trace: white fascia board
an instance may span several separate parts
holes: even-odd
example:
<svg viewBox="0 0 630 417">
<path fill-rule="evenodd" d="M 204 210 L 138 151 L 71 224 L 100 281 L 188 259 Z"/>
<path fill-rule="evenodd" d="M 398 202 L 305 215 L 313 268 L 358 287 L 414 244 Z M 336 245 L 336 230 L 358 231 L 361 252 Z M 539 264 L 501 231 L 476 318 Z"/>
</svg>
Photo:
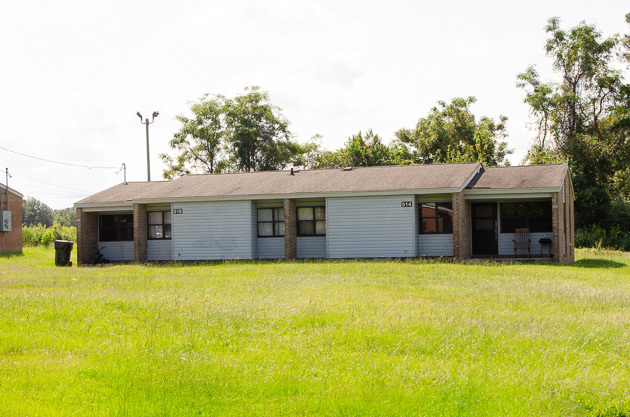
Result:
<svg viewBox="0 0 630 417">
<path fill-rule="evenodd" d="M 444 189 L 399 190 L 379 191 L 357 192 L 319 193 L 287 194 L 276 194 L 254 195 L 203 197 L 187 197 L 171 198 L 143 199 L 133 200 L 133 203 L 142 204 L 172 203 L 218 201 L 266 200 L 283 199 L 318 198 L 351 197 L 406 195 L 440 194 L 445 193 L 451 194 L 455 192 L 460 192 L 459 188 L 442 188 Z"/>
<path fill-rule="evenodd" d="M 10 187 L 8 187 L 5 185 L 0 185 L 0 188 L 5 191 L 7 191 L 7 187 L 9 192 L 23 199 L 23 194 L 20 193 Z"/>
<path fill-rule="evenodd" d="M 476 169 L 474 171 L 468 178 L 461 187 L 460 186 L 459 192 L 462 192 L 468 185 L 472 180 L 480 171 L 483 167 L 481 163 L 478 163 L 478 165 Z"/>
<path fill-rule="evenodd" d="M 89 204 L 81 205 L 75 204 L 75 208 L 81 208 L 85 212 L 111 212 L 132 211 L 134 207 L 130 204 L 126 205 L 122 205 L 120 204 L 110 204 L 106 205 L 102 204 L 95 204 L 87 205 Z"/>
<path fill-rule="evenodd" d="M 486 189 L 464 190 L 464 197 L 466 200 L 493 199 L 508 199 L 529 198 L 527 199 L 536 198 L 551 198 L 552 193 L 560 191 L 556 188 L 537 188 L 533 189 Z"/>
</svg>

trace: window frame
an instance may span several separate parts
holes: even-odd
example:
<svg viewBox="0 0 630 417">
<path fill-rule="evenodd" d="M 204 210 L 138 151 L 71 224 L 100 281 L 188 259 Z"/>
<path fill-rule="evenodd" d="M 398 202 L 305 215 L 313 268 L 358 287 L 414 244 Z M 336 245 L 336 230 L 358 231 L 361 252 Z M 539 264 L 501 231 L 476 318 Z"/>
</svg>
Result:
<svg viewBox="0 0 630 417">
<path fill-rule="evenodd" d="M 421 235 L 453 234 L 453 202 L 419 202 L 418 217 L 418 233 Z M 445 221 L 442 222 L 442 227 L 440 227 L 439 219 L 444 219 L 445 217 L 439 215 L 438 206 L 446 207 L 451 215 L 447 217 L 450 219 L 450 227 L 444 229 Z M 435 219 L 435 232 L 431 232 L 423 231 L 423 219 L 428 219 L 426 220 Z M 432 216 L 423 216 L 423 205 L 433 205 L 434 215 Z"/>
<path fill-rule="evenodd" d="M 285 236 L 284 229 L 282 234 L 276 233 L 276 225 L 281 223 L 284 227 L 284 207 L 258 207 L 257 210 L 257 238 L 277 238 Z M 261 235 L 259 226 L 261 223 L 270 224 L 272 225 L 272 235 Z M 260 220 L 260 210 L 272 210 L 272 220 Z M 283 220 L 277 220 L 277 210 L 283 210 Z"/>
<path fill-rule="evenodd" d="M 99 214 L 98 233 L 98 242 L 134 242 L 133 214 L 129 213 L 122 214 L 118 213 L 116 214 Z M 111 227 L 103 226 L 104 217 L 113 217 L 114 219 L 119 218 L 118 220 L 123 217 L 128 219 L 124 222 L 117 221 L 117 224 L 114 220 L 115 225 Z M 116 239 L 103 240 L 103 229 L 108 229 L 116 234 Z M 132 237 L 129 239 L 122 239 L 123 230 L 127 231 L 128 236 Z"/>
<path fill-rule="evenodd" d="M 297 237 L 322 237 L 326 236 L 326 206 L 301 206 L 296 208 L 296 217 Z M 312 219 L 300 220 L 299 215 L 300 209 L 312 209 Z M 310 223 L 312 228 L 313 233 L 301 233 L 300 223 Z M 317 233 L 317 222 L 324 222 L 324 233 Z M 323 209 L 324 214 L 323 219 L 317 219 L 316 214 L 316 209 Z"/>
<path fill-rule="evenodd" d="M 153 211 L 147 212 L 147 240 L 172 240 L 172 215 L 170 210 L 166 210 L 162 211 Z M 151 226 L 162 226 L 162 237 L 151 237 Z M 151 223 L 151 213 L 161 213 L 161 223 Z M 168 213 L 171 215 L 171 219 L 170 223 L 165 223 L 164 217 L 164 213 Z M 165 237 L 167 227 L 169 230 L 169 237 Z"/>
</svg>

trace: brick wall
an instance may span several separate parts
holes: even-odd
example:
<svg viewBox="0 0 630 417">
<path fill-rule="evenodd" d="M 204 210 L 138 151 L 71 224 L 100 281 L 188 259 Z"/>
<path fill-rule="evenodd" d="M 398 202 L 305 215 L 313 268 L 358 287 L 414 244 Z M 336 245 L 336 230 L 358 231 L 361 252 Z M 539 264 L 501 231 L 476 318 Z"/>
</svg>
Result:
<svg viewBox="0 0 630 417">
<path fill-rule="evenodd" d="M 0 252 L 18 252 L 22 251 L 22 198 L 10 192 L 9 193 L 9 211 L 11 211 L 11 232 L 0 232 Z M 6 193 L 1 196 L 6 199 Z"/>
<path fill-rule="evenodd" d="M 452 194 L 453 214 L 453 256 L 458 259 L 465 259 L 471 257 L 471 213 L 470 202 L 465 200 L 462 192 Z"/>
<path fill-rule="evenodd" d="M 574 248 L 575 244 L 574 227 L 574 208 L 571 181 L 567 173 L 562 191 L 552 194 L 553 243 L 553 260 L 557 262 L 565 263 L 574 261 Z"/>
<path fill-rule="evenodd" d="M 98 250 L 98 213 L 94 212 L 84 212 L 80 207 L 77 211 L 77 265 L 92 264 L 96 261 Z"/>
<path fill-rule="evenodd" d="M 284 199 L 284 222 L 285 244 L 285 259 L 297 259 L 297 218 L 296 199 Z"/>
<path fill-rule="evenodd" d="M 140 263 L 146 263 L 148 260 L 148 230 L 147 207 L 145 204 L 133 204 L 134 239 L 134 261 Z"/>
<path fill-rule="evenodd" d="M 553 261 L 558 262 L 565 263 L 574 261 L 574 248 L 575 244 L 574 227 L 574 208 L 571 183 L 568 174 L 564 182 L 563 190 L 552 194 L 553 243 Z"/>
<path fill-rule="evenodd" d="M 566 198 L 567 196 L 567 211 L 568 215 L 567 224 L 569 228 L 568 238 L 569 240 L 568 242 L 570 250 L 567 257 L 566 262 L 575 262 L 575 236 L 574 213 L 574 206 L 573 189 L 572 184 L 570 178 L 570 174 L 568 173 L 565 179 L 565 188 L 567 191 Z"/>
</svg>

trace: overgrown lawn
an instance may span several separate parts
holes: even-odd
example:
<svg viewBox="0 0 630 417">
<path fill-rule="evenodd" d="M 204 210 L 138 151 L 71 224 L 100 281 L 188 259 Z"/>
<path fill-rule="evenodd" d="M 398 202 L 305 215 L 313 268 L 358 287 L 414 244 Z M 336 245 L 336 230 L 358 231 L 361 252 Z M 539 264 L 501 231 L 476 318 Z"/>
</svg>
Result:
<svg viewBox="0 0 630 417">
<path fill-rule="evenodd" d="M 26 248 L 23 256 L 0 257 L 0 416 L 190 416 L 297 415 L 542 416 L 630 416 L 630 253 L 579 251 L 576 264 L 465 264 L 419 260 L 405 261 L 230 262 L 201 264 L 128 265 L 87 268 L 54 268 L 54 249 Z"/>
</svg>

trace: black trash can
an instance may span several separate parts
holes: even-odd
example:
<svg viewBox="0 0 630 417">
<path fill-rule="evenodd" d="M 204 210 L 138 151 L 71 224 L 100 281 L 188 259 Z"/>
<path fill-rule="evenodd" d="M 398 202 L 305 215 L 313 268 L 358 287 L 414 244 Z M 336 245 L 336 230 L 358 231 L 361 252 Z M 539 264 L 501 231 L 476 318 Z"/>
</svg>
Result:
<svg viewBox="0 0 630 417">
<path fill-rule="evenodd" d="M 55 246 L 55 266 L 71 266 L 72 264 L 70 258 L 73 247 L 74 242 L 72 241 L 56 240 L 54 244 Z"/>
</svg>

